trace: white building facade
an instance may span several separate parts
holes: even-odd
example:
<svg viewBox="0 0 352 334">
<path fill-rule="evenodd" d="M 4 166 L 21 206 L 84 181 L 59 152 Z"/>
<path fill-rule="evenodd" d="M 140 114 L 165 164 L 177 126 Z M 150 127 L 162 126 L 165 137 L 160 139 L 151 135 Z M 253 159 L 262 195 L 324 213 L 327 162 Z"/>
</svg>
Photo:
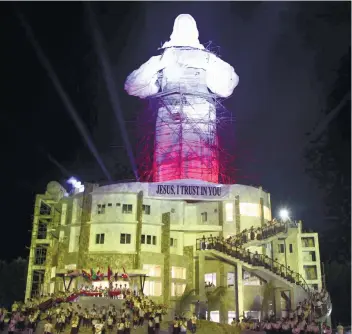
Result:
<svg viewBox="0 0 352 334">
<path fill-rule="evenodd" d="M 26 294 L 26 298 L 38 294 L 47 294 L 62 290 L 79 288 L 85 282 L 81 277 L 75 279 L 69 287 L 62 282 L 68 278 L 62 278 L 68 270 L 81 270 L 100 269 L 106 273 L 109 266 L 114 272 L 143 273 L 147 275 L 142 292 L 157 301 L 167 304 L 173 312 L 182 306 L 191 312 L 195 310 L 216 321 L 227 322 L 234 317 L 248 314 L 258 318 L 263 316 L 263 302 L 270 309 L 278 314 L 286 311 L 308 296 L 307 289 L 322 289 L 322 284 L 318 237 L 316 233 L 302 234 L 301 223 L 287 225 L 286 230 L 266 239 L 248 241 L 240 247 L 253 253 L 264 254 L 302 277 L 304 287 L 292 284 L 278 275 L 262 268 L 252 266 L 238 258 L 229 257 L 217 251 L 203 250 L 199 247 L 200 240 L 215 237 L 226 238 L 240 234 L 244 231 L 265 226 L 272 220 L 270 194 L 260 188 L 241 185 L 222 185 L 192 180 L 180 180 L 164 183 L 121 183 L 102 186 L 90 184 L 86 186 L 84 192 L 63 197 L 63 192 L 52 191 L 49 185 L 46 193 L 37 197 L 34 217 Z M 265 290 L 270 281 L 274 289 L 270 300 L 264 300 Z M 141 289 L 139 281 L 129 282 L 130 287 Z M 206 287 L 205 282 L 212 283 L 212 287 Z"/>
</svg>

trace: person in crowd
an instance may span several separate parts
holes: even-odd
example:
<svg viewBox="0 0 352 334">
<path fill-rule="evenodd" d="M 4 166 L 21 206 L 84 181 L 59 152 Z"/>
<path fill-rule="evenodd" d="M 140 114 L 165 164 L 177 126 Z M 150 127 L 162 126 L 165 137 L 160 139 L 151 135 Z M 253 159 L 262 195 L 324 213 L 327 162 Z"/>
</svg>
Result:
<svg viewBox="0 0 352 334">
<path fill-rule="evenodd" d="M 173 321 L 173 334 L 178 334 L 179 332 L 179 321 L 178 317 L 175 317 Z"/>
<path fill-rule="evenodd" d="M 107 325 L 108 333 L 112 333 L 114 325 L 114 319 L 110 311 L 108 314 L 107 323 Z"/>
<path fill-rule="evenodd" d="M 117 325 L 117 333 L 120 334 L 124 334 L 124 330 L 125 328 L 124 324 L 124 320 L 122 317 L 121 320 L 118 320 Z"/>
<path fill-rule="evenodd" d="M 29 334 L 33 334 L 34 330 L 35 332 L 36 319 L 34 314 L 32 313 L 30 314 L 29 314 L 27 327 L 28 333 Z M 50 320 L 51 322 L 51 318 L 47 317 L 48 322 Z"/>
<path fill-rule="evenodd" d="M 51 319 L 48 319 L 44 326 L 44 334 L 52 334 L 53 332 L 53 327 Z"/>
<path fill-rule="evenodd" d="M 14 334 L 14 333 L 16 330 L 16 322 L 17 322 L 15 318 L 15 316 L 11 316 L 8 326 L 8 334 Z M 15 313 L 14 310 L 12 313 L 14 314 Z M 11 309 L 13 310 L 13 308 Z"/>
<path fill-rule="evenodd" d="M 195 313 L 194 312 L 191 318 L 191 331 L 192 333 L 196 333 L 197 327 L 197 317 Z"/>
<path fill-rule="evenodd" d="M 0 308 L 0 330 L 1 332 L 4 331 L 4 326 L 6 313 L 7 313 L 5 308 Z"/>
<path fill-rule="evenodd" d="M 155 330 L 155 334 L 158 334 L 160 331 L 160 316 L 157 312 L 154 317 L 154 324 Z"/>
<path fill-rule="evenodd" d="M 130 334 L 131 332 L 131 323 L 128 318 L 127 320 L 126 318 L 124 325 L 124 334 Z"/>
<path fill-rule="evenodd" d="M 94 327 L 95 334 L 102 334 L 104 328 L 104 324 L 99 321 L 101 320 L 97 319 L 95 324 Z"/>
<path fill-rule="evenodd" d="M 79 318 L 78 313 L 76 313 L 72 316 L 71 321 L 71 330 L 70 334 L 77 334 L 79 329 Z"/>
<path fill-rule="evenodd" d="M 337 333 L 339 334 L 343 334 L 344 332 L 344 328 L 339 322 L 339 325 L 337 327 Z M 324 296 L 323 294 L 322 297 Z"/>
<path fill-rule="evenodd" d="M 154 320 L 152 316 L 150 316 L 148 322 L 148 334 L 155 334 L 155 331 Z"/>
</svg>

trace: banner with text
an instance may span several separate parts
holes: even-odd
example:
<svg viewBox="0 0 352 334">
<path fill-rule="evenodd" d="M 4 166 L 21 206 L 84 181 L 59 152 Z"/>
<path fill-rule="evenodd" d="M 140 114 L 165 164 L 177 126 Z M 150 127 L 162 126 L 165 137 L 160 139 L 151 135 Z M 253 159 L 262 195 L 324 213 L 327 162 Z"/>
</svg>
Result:
<svg viewBox="0 0 352 334">
<path fill-rule="evenodd" d="M 170 199 L 207 200 L 223 200 L 229 197 L 230 189 L 228 185 L 211 184 L 201 183 L 197 184 L 191 183 L 187 184 L 186 182 L 184 183 L 150 183 L 148 186 L 148 197 L 153 197 L 163 199 Z"/>
</svg>

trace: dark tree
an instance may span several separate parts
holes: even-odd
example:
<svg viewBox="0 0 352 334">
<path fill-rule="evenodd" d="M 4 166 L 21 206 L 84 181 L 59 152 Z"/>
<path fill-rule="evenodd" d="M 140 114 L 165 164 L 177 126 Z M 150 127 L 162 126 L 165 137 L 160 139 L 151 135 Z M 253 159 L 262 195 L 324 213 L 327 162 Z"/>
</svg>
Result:
<svg viewBox="0 0 352 334">
<path fill-rule="evenodd" d="M 328 109 L 323 122 L 323 126 L 315 130 L 311 135 L 310 146 L 306 153 L 308 164 L 307 172 L 316 179 L 324 194 L 325 200 L 326 220 L 322 225 L 320 245 L 322 260 L 324 264 L 327 288 L 330 292 L 333 304 L 332 320 L 335 325 L 338 321 L 350 324 L 351 318 L 351 306 L 350 302 L 351 288 L 350 284 L 351 278 L 351 140 L 351 120 L 350 87 L 351 74 L 350 60 L 350 51 L 341 60 L 340 67 L 338 71 L 338 79 L 332 92 L 327 101 Z"/>
<path fill-rule="evenodd" d="M 27 260 L 22 258 L 18 258 L 10 262 L 0 261 L 0 306 L 10 307 L 14 301 L 24 301 L 26 283 L 27 267 Z"/>
</svg>

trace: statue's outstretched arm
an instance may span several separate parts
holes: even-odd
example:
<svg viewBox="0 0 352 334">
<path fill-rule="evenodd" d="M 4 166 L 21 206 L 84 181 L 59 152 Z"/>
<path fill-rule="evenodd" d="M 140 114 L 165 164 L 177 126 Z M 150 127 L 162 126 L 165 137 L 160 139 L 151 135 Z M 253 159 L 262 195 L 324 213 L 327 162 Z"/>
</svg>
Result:
<svg viewBox="0 0 352 334">
<path fill-rule="evenodd" d="M 157 83 L 158 76 L 158 72 L 164 68 L 165 66 L 162 61 L 161 56 L 153 56 L 145 63 L 138 69 L 132 72 L 127 78 L 125 85 L 125 89 L 129 95 L 136 96 L 140 98 L 145 98 L 155 94 L 159 91 L 159 87 Z"/>
<path fill-rule="evenodd" d="M 239 82 L 239 76 L 235 72 L 234 68 L 229 64 L 212 54 L 210 54 L 209 62 L 206 73 L 206 80 L 208 88 L 214 93 L 221 97 L 226 98 L 230 96 L 235 88 Z"/>
</svg>

